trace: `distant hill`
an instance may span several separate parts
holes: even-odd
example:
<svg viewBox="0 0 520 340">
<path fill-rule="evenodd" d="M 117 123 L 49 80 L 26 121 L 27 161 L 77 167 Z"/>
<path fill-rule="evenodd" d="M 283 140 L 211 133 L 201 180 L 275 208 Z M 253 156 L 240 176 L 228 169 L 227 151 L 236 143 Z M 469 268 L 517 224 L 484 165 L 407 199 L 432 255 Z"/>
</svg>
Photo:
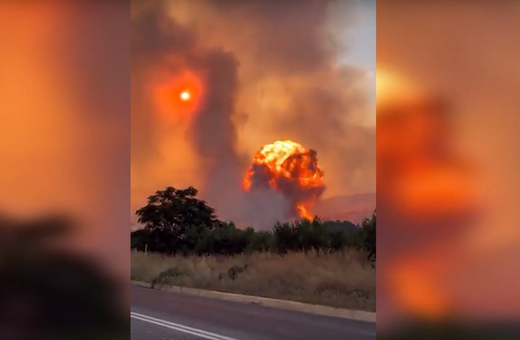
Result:
<svg viewBox="0 0 520 340">
<path fill-rule="evenodd" d="M 314 213 L 324 220 L 347 220 L 357 224 L 361 222 L 366 217 L 370 216 L 376 207 L 376 193 L 367 193 L 365 194 L 360 194 L 345 196 L 337 196 L 319 201 L 313 208 L 313 213 Z"/>
</svg>

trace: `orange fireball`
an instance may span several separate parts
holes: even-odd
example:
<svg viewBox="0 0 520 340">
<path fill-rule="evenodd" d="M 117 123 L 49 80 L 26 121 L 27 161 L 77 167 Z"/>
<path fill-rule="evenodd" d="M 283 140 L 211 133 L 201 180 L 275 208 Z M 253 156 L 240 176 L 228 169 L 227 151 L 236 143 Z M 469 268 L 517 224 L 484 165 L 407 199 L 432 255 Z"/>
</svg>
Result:
<svg viewBox="0 0 520 340">
<path fill-rule="evenodd" d="M 298 143 L 288 140 L 284 140 L 265 145 L 262 149 L 255 154 L 253 158 L 253 164 L 248 168 L 243 182 L 243 186 L 246 191 L 256 190 L 260 190 L 268 188 L 274 189 L 281 193 L 291 203 L 291 211 L 287 214 L 292 217 L 308 218 L 310 219 L 314 217 L 310 209 L 319 198 L 325 190 L 325 186 L 323 182 L 324 173 L 318 166 L 317 154 L 315 150 L 307 149 Z"/>
</svg>

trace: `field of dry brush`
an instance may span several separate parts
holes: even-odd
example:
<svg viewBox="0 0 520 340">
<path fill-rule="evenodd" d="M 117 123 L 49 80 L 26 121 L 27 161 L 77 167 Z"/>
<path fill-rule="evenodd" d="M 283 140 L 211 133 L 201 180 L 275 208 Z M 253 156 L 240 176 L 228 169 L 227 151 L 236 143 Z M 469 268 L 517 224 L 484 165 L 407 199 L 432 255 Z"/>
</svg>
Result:
<svg viewBox="0 0 520 340">
<path fill-rule="evenodd" d="M 222 256 L 179 256 L 169 257 L 163 255 L 133 251 L 131 255 L 131 272 L 132 280 L 171 285 L 283 299 L 353 309 L 375 311 L 376 279 L 376 270 L 365 261 L 363 255 L 355 251 L 348 251 L 328 254 L 304 253 L 290 253 L 284 256 L 267 253 L 244 254 L 230 257 Z"/>
</svg>

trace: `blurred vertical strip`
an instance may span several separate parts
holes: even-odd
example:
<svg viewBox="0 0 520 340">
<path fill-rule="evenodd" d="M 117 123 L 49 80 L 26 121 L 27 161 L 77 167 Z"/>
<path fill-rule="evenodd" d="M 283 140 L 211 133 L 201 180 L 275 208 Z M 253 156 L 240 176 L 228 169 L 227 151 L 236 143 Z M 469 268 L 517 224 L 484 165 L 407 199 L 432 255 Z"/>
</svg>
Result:
<svg viewBox="0 0 520 340">
<path fill-rule="evenodd" d="M 111 1 L 0 1 L 0 339 L 129 339 L 129 266 L 130 124 L 130 2 L 125 0 Z"/>
<path fill-rule="evenodd" d="M 491 2 L 377 1 L 377 199 L 379 226 L 377 238 L 378 250 L 378 334 L 386 335 L 397 334 L 396 338 L 425 338 L 426 333 L 436 338 L 503 338 L 520 337 L 516 331 L 501 325 L 488 334 L 479 327 L 508 323 L 517 326 L 520 315 L 520 271 L 520 229 L 517 225 L 520 200 L 519 170 L 520 76 L 519 56 L 520 52 L 520 1 Z M 399 327 L 412 320 L 422 327 Z"/>
</svg>

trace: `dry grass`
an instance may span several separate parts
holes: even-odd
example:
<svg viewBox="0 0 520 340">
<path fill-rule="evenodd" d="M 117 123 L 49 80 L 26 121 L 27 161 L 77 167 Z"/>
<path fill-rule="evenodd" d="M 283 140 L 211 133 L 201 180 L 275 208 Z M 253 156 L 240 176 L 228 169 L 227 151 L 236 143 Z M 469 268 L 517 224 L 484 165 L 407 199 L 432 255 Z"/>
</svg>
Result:
<svg viewBox="0 0 520 340">
<path fill-rule="evenodd" d="M 274 254 L 262 254 L 242 255 L 231 257 L 200 257 L 194 256 L 184 257 L 180 256 L 170 257 L 150 253 L 132 252 L 131 259 L 131 274 L 133 280 L 165 284 L 268 297 L 292 300 L 338 307 L 375 311 L 376 278 L 375 269 L 366 264 L 361 255 L 353 251 L 352 252 L 318 255 L 314 254 L 292 253 L 282 257 Z"/>
</svg>

